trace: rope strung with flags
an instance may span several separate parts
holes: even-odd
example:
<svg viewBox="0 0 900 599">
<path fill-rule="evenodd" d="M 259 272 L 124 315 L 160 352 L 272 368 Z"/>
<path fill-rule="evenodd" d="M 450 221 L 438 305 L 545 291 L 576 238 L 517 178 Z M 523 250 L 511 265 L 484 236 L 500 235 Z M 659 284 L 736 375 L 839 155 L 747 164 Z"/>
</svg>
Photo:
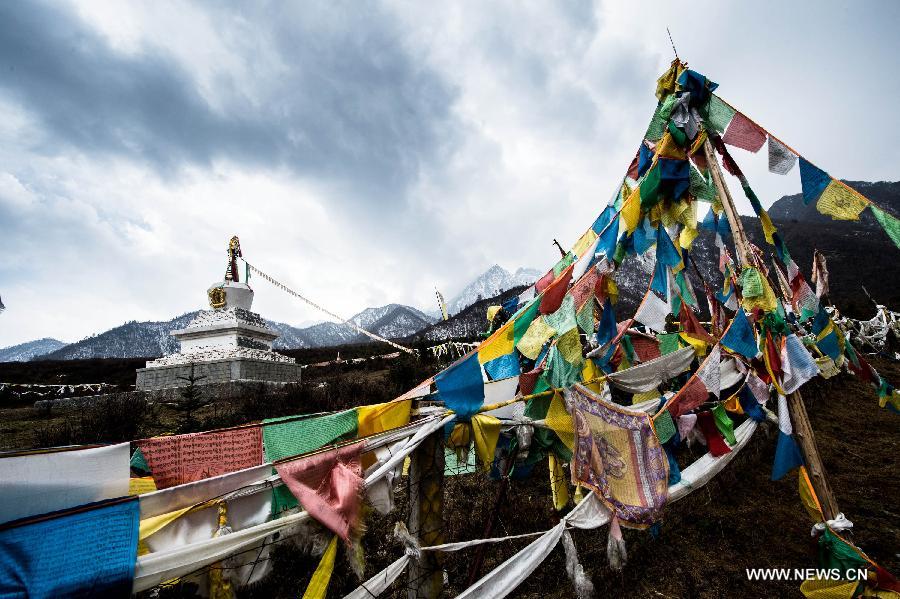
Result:
<svg viewBox="0 0 900 599">
<path fill-rule="evenodd" d="M 276 287 L 301 300 L 316 309 L 336 319 L 341 323 L 374 340 L 383 342 L 409 354 L 416 353 L 411 349 L 396 343 L 388 339 L 366 330 L 359 326 L 353 321 L 345 319 L 298 293 L 257 268 L 248 262 L 244 261 L 247 267 L 254 273 L 258 275 Z"/>
</svg>

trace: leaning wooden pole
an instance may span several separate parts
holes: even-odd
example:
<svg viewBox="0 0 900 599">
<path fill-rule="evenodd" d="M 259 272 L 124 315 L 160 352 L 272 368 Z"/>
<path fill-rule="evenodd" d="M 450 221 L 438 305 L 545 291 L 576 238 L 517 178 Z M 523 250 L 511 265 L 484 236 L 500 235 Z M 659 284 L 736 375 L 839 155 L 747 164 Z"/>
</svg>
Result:
<svg viewBox="0 0 900 599">
<path fill-rule="evenodd" d="M 412 454 L 409 469 L 409 497 L 410 503 L 407 527 L 411 535 L 416 538 L 422 547 L 444 543 L 444 531 L 442 514 L 443 502 L 445 460 L 443 438 L 443 430 L 439 430 L 428 437 Z M 435 552 L 422 552 L 420 560 L 412 559 L 408 569 L 409 581 L 407 588 L 409 599 L 433 599 L 440 595 L 443 585 L 443 573 L 440 562 L 440 556 Z"/>
<path fill-rule="evenodd" d="M 832 519 L 839 513 L 836 500 L 828 484 L 824 466 L 816 444 L 808 414 L 799 392 L 788 394 L 787 403 L 793 426 L 793 432 L 797 440 L 810 475 L 810 479 L 814 490 L 819 499 L 825 518 Z M 708 138 L 704 143 L 704 153 L 726 217 L 731 228 L 741 268 L 753 265 L 749 243 L 741 221 L 734 204 L 733 199 L 724 180 L 717 157 Z"/>
</svg>

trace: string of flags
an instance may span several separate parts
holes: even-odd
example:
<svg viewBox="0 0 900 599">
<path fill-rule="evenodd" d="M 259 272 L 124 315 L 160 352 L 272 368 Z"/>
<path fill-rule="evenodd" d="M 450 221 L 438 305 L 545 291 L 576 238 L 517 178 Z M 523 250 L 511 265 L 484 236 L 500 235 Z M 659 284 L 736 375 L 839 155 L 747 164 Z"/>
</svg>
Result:
<svg viewBox="0 0 900 599">
<path fill-rule="evenodd" d="M 900 583 L 841 535 L 848 522 L 825 514 L 806 471 L 788 405 L 792 393 L 816 376 L 829 377 L 844 368 L 872 385 L 884 407 L 900 412 L 900 395 L 856 350 L 826 309 L 827 270 L 818 265 L 812 290 L 727 146 L 758 152 L 768 142 L 770 171 L 786 175 L 799 162 L 804 199 L 832 218 L 855 219 L 868 207 L 896 243 L 897 220 L 808 161 L 714 94 L 717 84 L 676 60 L 657 82 L 658 105 L 633 160 L 608 205 L 553 267 L 523 294 L 489 310 L 489 337 L 453 364 L 393 402 L 311 417 L 278 418 L 231 429 L 144 439 L 100 452 L 85 448 L 0 459 L 0 479 L 22 480 L 24 492 L 0 526 L 0 548 L 16 552 L 16 561 L 0 557 L 0 591 L 33 596 L 75 595 L 91 588 L 122 596 L 180 577 L 200 576 L 209 596 L 225 595 L 229 585 L 260 579 L 268 570 L 267 537 L 309 525 L 327 540 L 304 597 L 324 597 L 340 550 L 363 582 L 364 495 L 380 514 L 390 513 L 404 460 L 428 435 L 439 434 L 456 462 L 493 479 L 527 477 L 537 462 L 547 459 L 552 504 L 559 512 L 577 505 L 554 527 L 462 594 L 504 597 L 562 541 L 574 584 L 587 588 L 567 525 L 591 529 L 609 523 L 608 554 L 612 566 L 623 567 L 627 559 L 621 527 L 655 530 L 668 504 L 702 485 L 723 468 L 775 406 L 779 432 L 771 478 L 798 471 L 801 499 L 815 522 L 822 563 L 852 563 L 871 572 L 868 588 L 900 592 Z M 742 232 L 723 196 L 716 152 L 726 170 L 738 178 L 778 259 L 767 264 L 760 249 L 735 243 Z M 639 306 L 631 318 L 620 303 L 616 273 L 625 259 L 638 256 L 653 263 Z M 719 254 L 716 282 L 698 277 L 690 250 L 701 229 L 712 231 Z M 73 480 L 60 477 L 71 505 L 40 501 L 39 476 L 66 463 L 76 457 Z M 72 569 L 56 581 L 47 575 L 46 540 L 61 546 L 67 529 L 89 540 L 68 546 Z M 701 458 L 682 470 L 677 453 L 698 442 L 707 449 Z M 413 420 L 413 400 L 439 401 L 429 414 Z M 698 201 L 711 204 L 708 216 L 698 223 Z M 699 320 L 702 299 L 710 314 L 709 328 Z M 410 560 L 389 565 L 393 581 Z M 458 546 L 506 540 L 476 539 Z M 249 265 L 253 272 L 295 293 Z M 360 596 L 376 587 L 365 581 Z"/>
</svg>

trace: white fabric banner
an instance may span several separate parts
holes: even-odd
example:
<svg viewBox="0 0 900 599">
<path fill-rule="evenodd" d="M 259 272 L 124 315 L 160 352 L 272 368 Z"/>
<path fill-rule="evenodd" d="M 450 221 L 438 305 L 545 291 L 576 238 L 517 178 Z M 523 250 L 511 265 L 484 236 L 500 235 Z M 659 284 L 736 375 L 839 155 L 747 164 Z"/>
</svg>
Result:
<svg viewBox="0 0 900 599">
<path fill-rule="evenodd" d="M 84 449 L 63 449 L 47 450 L 0 457 L 0 479 L 3 491 L 0 503 L 0 523 L 78 506 L 105 499 L 129 496 L 130 457 L 129 442 L 113 445 Z"/>
<path fill-rule="evenodd" d="M 409 563 L 410 558 L 404 554 L 403 556 L 391 564 L 386 568 L 362 584 L 349 594 L 345 596 L 345 599 L 367 599 L 380 596 L 399 576 L 405 570 Z"/>
<path fill-rule="evenodd" d="M 685 347 L 670 353 L 621 371 L 609 374 L 607 378 L 616 387 L 630 393 L 643 393 L 654 389 L 663 382 L 667 381 L 688 369 L 695 356 L 693 347 Z"/>
</svg>

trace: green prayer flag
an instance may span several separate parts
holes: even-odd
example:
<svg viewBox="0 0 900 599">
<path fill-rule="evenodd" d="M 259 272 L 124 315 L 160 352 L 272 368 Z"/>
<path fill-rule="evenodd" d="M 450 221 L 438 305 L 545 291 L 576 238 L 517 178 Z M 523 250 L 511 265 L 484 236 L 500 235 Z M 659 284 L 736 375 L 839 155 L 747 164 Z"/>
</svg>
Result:
<svg viewBox="0 0 900 599">
<path fill-rule="evenodd" d="M 762 296 L 764 293 L 763 285 L 759 271 L 755 268 L 750 266 L 744 268 L 741 274 L 741 279 L 742 295 L 746 298 L 753 298 Z"/>
<path fill-rule="evenodd" d="M 661 181 L 661 168 L 657 164 L 651 167 L 644 177 L 640 184 L 640 194 L 641 210 L 646 211 L 659 202 L 659 189 Z"/>
<path fill-rule="evenodd" d="M 527 307 L 523 309 L 515 319 L 513 324 L 514 330 L 514 344 L 518 344 L 530 326 L 533 321 L 539 314 L 540 302 L 540 298 L 536 296 Z"/>
<path fill-rule="evenodd" d="M 690 167 L 690 182 L 689 193 L 698 200 L 710 202 L 714 202 L 716 198 L 716 190 L 712 182 L 707 180 L 697 168 Z"/>
<path fill-rule="evenodd" d="M 575 256 L 570 250 L 566 255 L 561 258 L 553 268 L 554 278 L 558 277 L 565 269 L 575 261 Z"/>
<path fill-rule="evenodd" d="M 675 435 L 677 428 L 671 413 L 667 410 L 662 410 L 655 418 L 653 422 L 656 433 L 660 443 L 666 443 Z"/>
<path fill-rule="evenodd" d="M 856 550 L 832 532 L 827 527 L 820 537 L 818 543 L 819 566 L 824 569 L 836 569 L 840 571 L 843 577 L 848 577 L 847 572 L 853 570 L 868 568 L 869 564 Z"/>
<path fill-rule="evenodd" d="M 324 416 L 301 419 L 290 417 L 267 419 L 263 421 L 263 438 L 266 461 L 271 462 L 313 451 L 332 443 L 355 435 L 357 429 L 358 417 L 355 408 L 346 411 Z M 286 486 L 282 485 L 273 489 L 273 513 L 278 513 L 296 506 L 297 502 Z"/>
<path fill-rule="evenodd" d="M 666 355 L 672 353 L 680 348 L 680 339 L 678 333 L 667 333 L 658 335 L 657 338 L 659 342 L 660 351 L 662 355 Z"/>
<path fill-rule="evenodd" d="M 875 217 L 881 225 L 884 230 L 898 248 L 900 248 L 900 220 L 882 210 L 873 204 L 870 204 L 871 209 Z"/>
<path fill-rule="evenodd" d="M 138 472 L 150 474 L 152 472 L 144 457 L 141 448 L 137 447 L 131 457 L 130 463 L 130 467 Z"/>
<path fill-rule="evenodd" d="M 580 380 L 581 367 L 583 363 L 568 363 L 556 345 L 551 348 L 547 364 L 547 370 L 549 370 L 549 384 L 554 388 L 563 388 L 568 387 Z"/>
<path fill-rule="evenodd" d="M 674 106 L 676 99 L 674 95 L 669 95 L 663 102 L 659 104 L 652 118 L 644 137 L 650 141 L 658 141 L 663 137 Z"/>
<path fill-rule="evenodd" d="M 576 321 L 580 330 L 588 335 L 592 334 L 594 331 L 594 297 L 592 293 L 582 307 L 576 314 Z"/>
<path fill-rule="evenodd" d="M 714 417 L 715 423 L 718 429 L 725 439 L 730 445 L 735 445 L 737 441 L 734 434 L 734 427 L 733 422 L 724 407 L 722 403 L 718 403 L 711 411 Z"/>
<path fill-rule="evenodd" d="M 707 128 L 716 131 L 721 134 L 724 133 L 728 125 L 734 116 L 736 111 L 725 103 L 714 94 L 710 94 L 710 99 L 705 110 L 700 114 L 704 119 Z"/>
</svg>

